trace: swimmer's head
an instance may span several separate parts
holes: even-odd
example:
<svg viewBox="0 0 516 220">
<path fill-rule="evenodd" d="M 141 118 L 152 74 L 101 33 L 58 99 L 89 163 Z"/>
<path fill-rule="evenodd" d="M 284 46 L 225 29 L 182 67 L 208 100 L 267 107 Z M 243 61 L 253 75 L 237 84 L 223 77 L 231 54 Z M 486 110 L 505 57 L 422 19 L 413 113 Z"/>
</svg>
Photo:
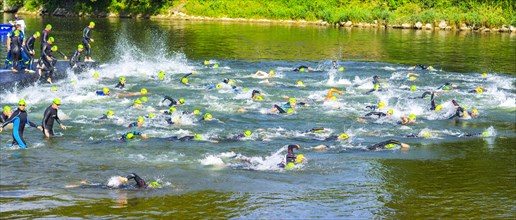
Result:
<svg viewBox="0 0 516 220">
<path fill-rule="evenodd" d="M 337 97 L 335 96 L 331 96 L 330 99 L 333 100 L 337 100 Z"/>
<path fill-rule="evenodd" d="M 287 111 L 287 113 L 290 113 L 288 114 L 293 113 L 294 113 L 294 110 L 291 108 L 290 107 Z"/>
<path fill-rule="evenodd" d="M 147 102 L 148 100 L 149 99 L 145 96 L 141 97 L 141 99 L 142 102 Z"/>
<path fill-rule="evenodd" d="M 471 114 L 472 117 L 476 117 L 480 114 L 479 113 L 478 109 L 474 108 L 473 107 Z"/>
<path fill-rule="evenodd" d="M 109 90 L 110 92 L 109 88 L 105 87 L 104 87 L 102 91 L 103 91 L 104 94 L 109 94 Z"/>
<path fill-rule="evenodd" d="M 305 72 L 305 68 L 300 68 L 299 71 L 301 72 Z"/>
<path fill-rule="evenodd" d="M 89 24 L 90 27 L 95 27 L 95 22 L 91 21 Z"/>
<path fill-rule="evenodd" d="M 119 82 L 121 83 L 125 83 L 126 79 L 125 77 L 119 77 Z"/>
<path fill-rule="evenodd" d="M 484 131 L 484 133 L 483 131 L 481 135 L 484 137 L 489 136 L 489 132 L 488 131 Z"/>
<path fill-rule="evenodd" d="M 20 99 L 18 103 L 18 106 L 27 106 L 27 103 L 24 101 L 26 100 Z"/>
<path fill-rule="evenodd" d="M 158 79 L 160 80 L 164 80 L 165 78 L 165 72 L 162 70 L 160 70 L 158 74 Z"/>
<path fill-rule="evenodd" d="M 149 189 L 150 188 L 160 188 L 161 186 L 161 184 L 159 182 L 155 181 L 154 181 L 148 184 Z"/>
<path fill-rule="evenodd" d="M 388 114 L 393 115 L 394 113 L 393 109 L 389 109 L 387 112 Z"/>
<path fill-rule="evenodd" d="M 198 134 L 195 134 L 194 136 L 194 140 L 202 140 L 203 139 L 202 135 Z"/>
<path fill-rule="evenodd" d="M 270 70 L 269 73 L 270 75 L 274 75 L 275 74 L 274 70 Z"/>
<path fill-rule="evenodd" d="M 53 104 L 57 105 L 61 105 L 61 103 L 60 99 L 56 98 L 53 100 Z"/>
<path fill-rule="evenodd" d="M 148 92 L 146 88 L 142 88 L 140 92 L 143 96 L 144 95 L 148 93 Z"/>
<path fill-rule="evenodd" d="M 442 109 L 442 105 L 437 105 L 435 109 L 436 111 L 440 111 Z"/>
<path fill-rule="evenodd" d="M 49 37 L 48 40 L 48 42 L 54 43 L 55 41 L 55 39 L 53 37 Z"/>
<path fill-rule="evenodd" d="M 216 87 L 216 89 L 218 89 L 222 88 L 222 85 L 221 84 L 217 84 Z"/>
<path fill-rule="evenodd" d="M 139 99 L 137 99 L 134 101 L 134 105 L 141 105 L 142 103 L 143 102 Z"/>
<path fill-rule="evenodd" d="M 184 84 L 188 84 L 188 78 L 185 77 L 181 79 L 181 83 Z"/>
<path fill-rule="evenodd" d="M 295 104 L 296 103 L 296 99 L 294 98 L 289 98 L 289 103 L 291 104 Z"/>
<path fill-rule="evenodd" d="M 411 113 L 410 115 L 409 113 L 409 119 L 414 120 L 416 119 L 416 115 Z"/>
<path fill-rule="evenodd" d="M 338 70 L 342 72 L 346 69 L 344 67 L 340 67 Z"/>
<path fill-rule="evenodd" d="M 174 107 L 170 107 L 169 109 L 169 113 L 174 113 L 177 109 Z"/>
<path fill-rule="evenodd" d="M 85 48 L 84 47 L 82 44 L 78 44 L 77 49 L 81 50 Z M 38 31 L 38 33 L 39 33 L 39 32 Z"/>
<path fill-rule="evenodd" d="M 295 161 L 297 162 L 295 163 L 302 163 L 305 159 L 304 155 L 302 154 L 298 154 L 296 157 Z"/>
<path fill-rule="evenodd" d="M 487 77 L 489 75 L 486 73 L 482 73 L 481 76 L 483 77 Z"/>
<path fill-rule="evenodd" d="M 258 95 L 256 95 L 256 100 L 261 101 L 263 100 L 262 96 Z"/>
<path fill-rule="evenodd" d="M 144 122 L 144 117 L 139 117 L 137 120 L 137 122 L 142 123 Z"/>
<path fill-rule="evenodd" d="M 451 87 L 448 85 L 444 86 L 443 86 L 442 90 L 451 90 Z"/>
<path fill-rule="evenodd" d="M 52 91 L 56 92 L 58 90 L 57 87 L 58 86 L 53 85 L 51 88 Z"/>
<path fill-rule="evenodd" d="M 302 86 L 305 84 L 301 81 L 298 81 L 297 84 L 297 86 Z"/>
<path fill-rule="evenodd" d="M 4 106 L 3 111 L 4 112 L 9 113 L 7 112 L 11 112 L 11 108 L 8 106 Z"/>
<path fill-rule="evenodd" d="M 395 147 L 395 144 L 388 144 L 386 145 L 385 146 L 386 149 L 391 149 Z"/>
<path fill-rule="evenodd" d="M 58 51 L 58 47 L 56 46 L 52 46 L 51 51 Z"/>
<path fill-rule="evenodd" d="M 349 138 L 349 136 L 345 133 L 343 133 L 339 135 L 338 139 L 344 139 L 344 140 Z"/>
<path fill-rule="evenodd" d="M 93 76 L 96 80 L 99 76 L 99 73 L 95 72 L 93 75 Z"/>
<path fill-rule="evenodd" d="M 52 25 L 51 24 L 47 24 L 45 28 L 46 29 L 52 29 Z"/>
<path fill-rule="evenodd" d="M 249 130 L 247 130 L 244 132 L 244 136 L 247 137 L 251 136 L 252 134 L 253 133 Z"/>
<path fill-rule="evenodd" d="M 412 76 L 411 77 L 410 75 L 409 80 L 412 81 L 416 80 L 416 77 Z"/>
<path fill-rule="evenodd" d="M 410 91 L 416 91 L 417 88 L 416 85 L 412 85 L 410 88 Z"/>
<path fill-rule="evenodd" d="M 38 31 L 33 34 L 37 37 L 41 37 L 39 36 L 41 35 L 39 31 Z"/>
<path fill-rule="evenodd" d="M 219 66 L 216 62 L 213 66 L 213 68 L 218 68 Z"/>
<path fill-rule="evenodd" d="M 478 87 L 474 90 L 479 94 L 483 93 L 483 89 L 480 87 Z"/>
<path fill-rule="evenodd" d="M 197 109 L 196 108 L 193 112 L 194 115 L 199 115 L 200 113 L 201 112 Z"/>
<path fill-rule="evenodd" d="M 115 112 L 112 110 L 108 110 L 106 114 L 107 117 L 109 117 L 113 115 L 114 115 Z"/>
<path fill-rule="evenodd" d="M 205 113 L 203 117 L 204 120 L 208 120 L 207 121 L 212 119 L 214 117 L 209 113 Z"/>
<path fill-rule="evenodd" d="M 132 133 L 127 133 L 126 135 L 126 139 L 132 139 L 134 136 L 134 134 Z"/>
<path fill-rule="evenodd" d="M 425 137 L 431 137 L 431 134 L 428 132 L 426 131 L 422 133 L 422 136 Z"/>
<path fill-rule="evenodd" d="M 385 107 L 387 105 L 383 102 L 379 102 L 378 104 L 378 108 L 381 109 Z"/>
<path fill-rule="evenodd" d="M 149 119 L 151 119 L 155 117 L 156 115 L 153 113 L 149 113 L 148 116 Z"/>
<path fill-rule="evenodd" d="M 380 84 L 374 84 L 373 88 L 374 90 L 378 90 L 380 86 Z"/>
<path fill-rule="evenodd" d="M 203 63 L 205 64 L 203 65 L 209 65 L 210 63 L 210 61 L 209 60 L 205 60 Z"/>
<path fill-rule="evenodd" d="M 180 98 L 179 101 L 180 104 L 184 104 L 185 103 L 185 99 L 184 98 Z"/>
</svg>

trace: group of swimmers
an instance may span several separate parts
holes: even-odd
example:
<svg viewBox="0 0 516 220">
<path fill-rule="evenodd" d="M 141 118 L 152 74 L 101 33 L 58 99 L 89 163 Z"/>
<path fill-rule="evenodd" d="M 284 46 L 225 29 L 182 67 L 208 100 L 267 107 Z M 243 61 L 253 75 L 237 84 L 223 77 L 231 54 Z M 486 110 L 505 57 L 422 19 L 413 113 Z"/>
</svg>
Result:
<svg viewBox="0 0 516 220">
<path fill-rule="evenodd" d="M 55 66 L 57 62 L 57 59 L 54 54 L 56 52 L 62 55 L 65 60 L 69 60 L 65 53 L 60 51 L 55 43 L 56 39 L 50 35 L 52 28 L 52 24 L 47 24 L 42 32 L 36 31 L 26 39 L 25 36 L 25 31 L 26 25 L 22 18 L 17 14 L 15 14 L 15 20 L 11 22 L 12 29 L 7 35 L 7 54 L 5 62 L 5 66 L 6 70 L 10 65 L 12 73 L 17 73 L 24 68 L 26 73 L 33 73 L 37 71 L 42 79 L 46 79 L 49 83 L 52 83 L 52 77 L 56 70 Z M 93 62 L 91 55 L 91 43 L 95 41 L 91 36 L 91 30 L 95 27 L 95 23 L 92 20 L 83 31 L 83 37 L 81 42 L 70 58 L 69 62 L 71 68 L 77 68 L 84 50 L 85 50 L 84 62 Z M 40 43 L 41 55 L 36 65 L 34 65 L 34 58 L 36 54 L 35 49 L 35 43 L 38 38 L 41 38 Z"/>
</svg>

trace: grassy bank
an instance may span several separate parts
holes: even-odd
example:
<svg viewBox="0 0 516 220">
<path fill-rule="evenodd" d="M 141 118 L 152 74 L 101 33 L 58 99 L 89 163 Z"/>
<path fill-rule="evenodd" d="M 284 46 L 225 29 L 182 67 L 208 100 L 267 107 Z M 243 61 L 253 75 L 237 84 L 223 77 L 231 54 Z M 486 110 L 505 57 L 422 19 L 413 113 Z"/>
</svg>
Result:
<svg viewBox="0 0 516 220">
<path fill-rule="evenodd" d="M 500 27 L 504 25 L 511 25 L 516 26 L 516 16 L 515 11 L 516 3 L 512 0 L 367 0 L 363 1 L 357 0 L 222 0 L 141 0 L 137 1 L 127 0 L 108 0 L 104 1 L 94 0 L 87 1 L 71 0 L 7 0 L 7 2 L 18 2 L 26 11 L 36 11 L 43 6 L 51 12 L 56 8 L 65 8 L 78 14 L 114 13 L 124 15 L 141 15 L 146 16 L 164 14 L 169 14 L 174 10 L 193 16 L 241 18 L 292 20 L 304 20 L 311 21 L 322 20 L 332 24 L 349 21 L 372 23 L 376 21 L 388 24 L 396 24 L 421 22 L 436 25 L 442 20 L 447 21 L 450 26 L 456 26 L 465 25 L 477 27 Z"/>
</svg>

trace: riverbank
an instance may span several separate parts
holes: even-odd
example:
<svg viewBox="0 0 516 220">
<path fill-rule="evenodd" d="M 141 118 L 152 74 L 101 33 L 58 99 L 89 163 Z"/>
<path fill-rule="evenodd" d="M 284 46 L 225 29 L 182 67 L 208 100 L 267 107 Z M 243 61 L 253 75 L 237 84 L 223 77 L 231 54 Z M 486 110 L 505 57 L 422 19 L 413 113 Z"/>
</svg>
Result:
<svg viewBox="0 0 516 220">
<path fill-rule="evenodd" d="M 87 17 L 110 17 L 133 18 L 166 19 L 213 21 L 246 22 L 302 24 L 339 27 L 423 29 L 428 30 L 448 30 L 490 32 L 516 32 L 516 16 L 514 12 L 514 5 L 509 1 L 491 2 L 487 3 L 477 2 L 460 2 L 456 3 L 440 0 L 416 1 L 390 1 L 386 2 L 373 0 L 369 2 L 351 1 L 346 2 L 329 0 L 325 1 L 314 0 L 310 2 L 296 1 L 258 1 L 254 0 L 242 1 L 231 1 L 227 0 L 211 1 L 185 0 L 161 4 L 143 1 L 143 3 L 134 4 L 125 2 L 97 2 L 87 3 L 71 1 L 64 3 L 57 1 L 51 1 L 44 6 L 37 1 L 27 1 L 17 10 L 22 13 L 70 17 L 74 16 Z"/>
</svg>

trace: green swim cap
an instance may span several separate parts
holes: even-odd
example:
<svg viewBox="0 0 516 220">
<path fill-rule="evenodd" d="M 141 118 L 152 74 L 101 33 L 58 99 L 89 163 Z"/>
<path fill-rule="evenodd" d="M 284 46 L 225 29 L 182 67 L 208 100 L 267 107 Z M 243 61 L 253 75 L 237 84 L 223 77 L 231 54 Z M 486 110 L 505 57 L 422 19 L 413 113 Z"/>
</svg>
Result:
<svg viewBox="0 0 516 220">
<path fill-rule="evenodd" d="M 114 115 L 115 112 L 112 110 L 108 110 L 106 116 L 110 117 L 110 116 Z"/>
<path fill-rule="evenodd" d="M 193 114 L 196 115 L 200 114 L 200 111 L 196 109 L 196 110 L 193 111 Z"/>
<path fill-rule="evenodd" d="M 46 29 L 51 29 L 52 27 L 52 25 L 51 24 L 47 24 L 46 27 Z"/>
<path fill-rule="evenodd" d="M 343 133 L 339 135 L 338 139 L 347 139 L 350 137 L 345 133 Z"/>
<path fill-rule="evenodd" d="M 184 98 L 180 98 L 179 100 L 180 104 L 184 104 L 185 103 L 185 99 Z"/>
<path fill-rule="evenodd" d="M 186 77 L 181 79 L 181 83 L 186 84 L 188 84 L 188 79 Z"/>
<path fill-rule="evenodd" d="M 146 88 L 142 88 L 140 92 L 140 93 L 144 95 L 148 93 L 147 89 Z"/>
<path fill-rule="evenodd" d="M 92 20 L 89 24 L 89 26 L 90 26 L 94 27 L 95 25 L 95 24 Z"/>
<path fill-rule="evenodd" d="M 413 76 L 410 76 L 409 79 L 411 81 L 413 81 L 417 79 Z"/>
<path fill-rule="evenodd" d="M 478 109 L 477 108 L 473 108 L 472 111 L 472 113 L 478 113 Z"/>
<path fill-rule="evenodd" d="M 56 98 L 54 99 L 53 100 L 53 104 L 60 105 L 61 105 L 61 103 L 60 99 Z"/>
<path fill-rule="evenodd" d="M 244 136 L 247 137 L 252 135 L 252 132 L 250 130 L 246 130 L 244 133 Z"/>
<path fill-rule="evenodd" d="M 75 80 L 71 80 L 70 82 L 71 84 L 75 84 Z"/>
<path fill-rule="evenodd" d="M 202 135 L 199 134 L 195 134 L 194 137 L 195 140 L 201 140 L 202 139 Z"/>
<path fill-rule="evenodd" d="M 150 119 L 155 117 L 155 114 L 154 113 L 150 113 L 148 116 L 149 120 Z"/>
<path fill-rule="evenodd" d="M 296 103 L 296 99 L 294 98 L 289 98 L 289 103 Z"/>
<path fill-rule="evenodd" d="M 108 94 L 110 90 L 108 89 L 110 88 L 104 87 L 102 91 L 103 91 L 104 94 Z"/>
<path fill-rule="evenodd" d="M 416 115 L 414 114 L 409 114 L 409 118 L 412 119 L 416 119 Z"/>
<path fill-rule="evenodd" d="M 40 37 L 41 33 L 40 35 L 40 32 L 35 32 L 34 35 L 37 35 L 35 36 Z"/>
<path fill-rule="evenodd" d="M 122 82 L 126 80 L 126 78 L 124 77 L 119 77 L 119 82 Z"/>
<path fill-rule="evenodd" d="M 53 85 L 51 88 L 52 91 L 57 91 L 57 86 Z"/>
<path fill-rule="evenodd" d="M 93 75 L 94 78 L 98 78 L 99 77 L 99 73 L 95 72 Z"/>
<path fill-rule="evenodd" d="M 137 120 L 137 122 L 142 122 L 143 124 L 144 121 L 144 117 L 142 117 L 140 116 Z"/>
<path fill-rule="evenodd" d="M 393 109 L 389 109 L 387 112 L 392 115 L 393 115 L 394 112 Z"/>
<path fill-rule="evenodd" d="M 134 136 L 134 134 L 132 133 L 127 133 L 126 135 L 126 139 L 132 139 Z"/>
<path fill-rule="evenodd" d="M 153 188 L 157 188 L 161 187 L 161 184 L 156 181 L 154 181 L 150 183 L 149 182 L 148 187 Z"/>
<path fill-rule="evenodd" d="M 141 97 L 141 101 L 144 102 L 148 101 L 148 98 L 146 96 L 142 96 L 144 97 Z"/>
<path fill-rule="evenodd" d="M 450 86 L 447 85 L 443 87 L 442 90 L 450 90 L 451 89 Z"/>
<path fill-rule="evenodd" d="M 340 67 L 338 70 L 342 72 L 346 69 L 344 67 Z"/>
<path fill-rule="evenodd" d="M 50 49 L 53 51 L 57 51 L 58 49 L 58 47 L 56 46 L 54 46 Z"/>
<path fill-rule="evenodd" d="M 270 70 L 269 73 L 270 75 L 274 75 L 275 73 L 275 71 L 274 70 Z"/>
<path fill-rule="evenodd" d="M 55 42 L 55 39 L 53 37 L 49 37 L 48 40 L 49 41 L 53 43 Z"/>
<path fill-rule="evenodd" d="M 134 102 L 135 106 L 136 105 L 142 104 L 142 101 L 140 99 L 136 99 Z"/>
<path fill-rule="evenodd" d="M 389 144 L 385 145 L 386 150 L 387 149 L 390 149 L 395 147 L 395 144 Z"/>
<path fill-rule="evenodd" d="M 4 112 L 10 112 L 11 110 L 12 109 L 8 106 L 4 106 L 3 111 Z"/>
<path fill-rule="evenodd" d="M 416 85 L 412 85 L 410 88 L 411 91 L 416 91 Z"/>
<path fill-rule="evenodd" d="M 14 33 L 14 35 L 19 35 L 20 33 L 20 31 L 19 30 L 15 30 Z"/>
<path fill-rule="evenodd" d="M 213 66 L 213 68 L 218 68 L 219 66 L 216 62 Z"/>
<path fill-rule="evenodd" d="M 160 80 L 164 80 L 165 76 L 165 72 L 162 70 L 160 70 L 158 74 L 158 77 Z"/>
<path fill-rule="evenodd" d="M 79 49 L 84 49 L 84 46 L 81 44 L 80 44 L 76 47 Z"/>
<path fill-rule="evenodd" d="M 214 117 L 209 113 L 207 113 L 203 116 L 204 120 L 210 120 Z"/>
<path fill-rule="evenodd" d="M 300 72 L 304 72 L 306 70 L 304 68 L 300 68 L 299 70 Z"/>
<path fill-rule="evenodd" d="M 174 107 L 170 107 L 169 109 L 169 113 L 172 113 L 176 111 L 177 109 Z"/>
<path fill-rule="evenodd" d="M 26 100 L 21 99 L 20 101 L 19 99 L 18 106 L 26 106 L 27 105 L 25 101 Z"/>
</svg>

